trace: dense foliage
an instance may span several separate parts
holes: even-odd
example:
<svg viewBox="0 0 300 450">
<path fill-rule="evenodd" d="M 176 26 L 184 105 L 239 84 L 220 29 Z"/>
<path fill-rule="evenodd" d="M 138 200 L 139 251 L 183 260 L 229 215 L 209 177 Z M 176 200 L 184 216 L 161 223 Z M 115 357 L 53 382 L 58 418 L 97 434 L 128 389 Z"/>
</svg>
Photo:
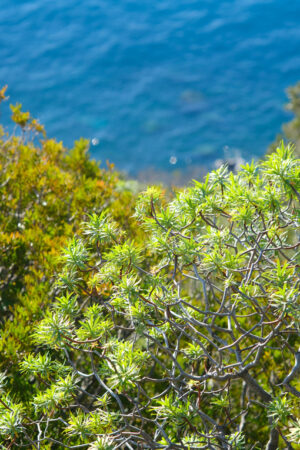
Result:
<svg viewBox="0 0 300 450">
<path fill-rule="evenodd" d="M 131 239 L 107 211 L 95 212 L 84 218 L 80 231 L 69 241 L 61 255 L 61 272 L 56 278 L 57 297 L 34 331 L 35 350 L 20 363 L 20 376 L 30 381 L 34 391 L 31 398 L 23 402 L 7 389 L 4 373 L 0 383 L 2 391 L 0 426 L 3 447 L 27 445 L 37 449 L 83 448 L 94 449 L 208 449 L 299 448 L 300 424 L 298 419 L 300 389 L 298 376 L 300 368 L 299 335 L 300 320 L 299 291 L 299 231 L 300 167 L 290 148 L 283 145 L 263 162 L 244 166 L 235 176 L 223 167 L 209 174 L 202 183 L 197 181 L 167 204 L 158 188 L 149 188 L 137 201 L 135 214 L 147 237 L 143 245 Z"/>
<path fill-rule="evenodd" d="M 44 128 L 26 112 L 22 112 L 21 105 L 11 106 L 15 130 L 10 136 L 0 129 L 0 323 L 1 327 L 0 348 L 0 370 L 5 370 L 14 391 L 19 390 L 25 397 L 32 386 L 16 373 L 18 360 L 32 348 L 32 336 L 34 324 L 41 318 L 43 310 L 56 297 L 52 285 L 52 279 L 56 272 L 57 257 L 66 240 L 77 232 L 83 217 L 88 213 L 98 213 L 108 206 L 112 215 L 125 230 L 136 233 L 132 225 L 133 203 L 134 196 L 127 190 L 122 189 L 117 173 L 109 166 L 108 170 L 100 169 L 98 164 L 90 159 L 88 153 L 88 141 L 82 139 L 75 143 L 74 148 L 67 152 L 61 142 L 46 138 Z M 0 91 L 0 101 L 5 99 L 5 88 Z"/>
</svg>

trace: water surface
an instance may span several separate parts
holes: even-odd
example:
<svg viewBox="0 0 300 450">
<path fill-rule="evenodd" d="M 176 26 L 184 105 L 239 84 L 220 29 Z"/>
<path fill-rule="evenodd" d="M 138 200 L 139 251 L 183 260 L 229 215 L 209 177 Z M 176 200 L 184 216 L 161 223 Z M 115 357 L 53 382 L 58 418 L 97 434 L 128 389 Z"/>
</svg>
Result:
<svg viewBox="0 0 300 450">
<path fill-rule="evenodd" d="M 246 158 L 262 155 L 266 148 L 289 117 L 282 107 L 286 100 L 285 89 L 300 78 L 300 1 L 296 0 L 113 0 L 23 0 L 0 1 L 0 83 L 9 85 L 10 101 L 19 101 L 46 125 L 47 132 L 70 146 L 74 140 L 82 136 L 92 139 L 92 155 L 103 161 L 107 159 L 133 174 L 151 166 L 159 170 L 197 165 L 211 165 L 216 158 L 232 154 L 237 150 Z M 7 111 L 2 108 L 2 120 Z"/>
</svg>

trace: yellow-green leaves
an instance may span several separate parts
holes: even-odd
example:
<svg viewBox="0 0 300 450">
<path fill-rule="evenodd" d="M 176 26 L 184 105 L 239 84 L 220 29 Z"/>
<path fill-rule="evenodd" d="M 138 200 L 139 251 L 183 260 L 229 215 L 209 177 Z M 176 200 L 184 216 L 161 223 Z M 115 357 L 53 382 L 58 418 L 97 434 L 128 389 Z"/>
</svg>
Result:
<svg viewBox="0 0 300 450">
<path fill-rule="evenodd" d="M 6 85 L 0 89 L 0 104 L 3 101 L 8 99 L 5 94 L 8 86 Z"/>
<path fill-rule="evenodd" d="M 117 225 L 115 221 L 112 220 L 107 211 L 103 211 L 100 215 L 94 214 L 89 216 L 89 220 L 83 223 L 83 233 L 87 238 L 89 243 L 94 244 L 102 245 L 109 244 L 113 242 L 117 242 L 117 239 L 122 235 L 122 231 L 120 229 Z"/>
<path fill-rule="evenodd" d="M 66 248 L 62 256 L 62 257 L 66 262 L 66 267 L 70 269 L 76 269 L 85 270 L 88 259 L 89 254 L 87 249 L 84 244 L 82 240 L 74 238 L 69 244 Z"/>
<path fill-rule="evenodd" d="M 54 412 L 56 408 L 58 408 L 67 405 L 72 399 L 73 394 L 76 392 L 76 380 L 72 374 L 66 376 L 68 377 L 58 379 L 56 383 L 54 383 L 48 388 L 44 391 L 35 396 L 32 403 L 36 412 L 42 411 L 44 413 L 49 414 Z"/>
<path fill-rule="evenodd" d="M 295 419 L 297 420 L 293 421 L 293 425 L 290 427 L 288 436 L 287 437 L 288 439 L 296 444 L 299 444 L 300 440 L 300 419 Z"/>
<path fill-rule="evenodd" d="M 283 397 L 277 397 L 269 404 L 267 408 L 268 412 L 268 416 L 271 418 L 272 422 L 272 427 L 276 427 L 280 421 L 284 426 L 287 422 L 287 418 L 288 419 L 291 413 L 291 406 L 289 401 L 287 397 L 285 396 L 281 396 Z"/>
<path fill-rule="evenodd" d="M 64 345 L 63 343 L 65 338 L 71 337 L 72 333 L 73 325 L 69 318 L 58 313 L 54 313 L 48 312 L 45 318 L 40 322 L 35 331 L 33 335 L 35 342 L 39 344 L 43 344 L 49 346 L 59 347 Z"/>
<path fill-rule="evenodd" d="M 30 113 L 28 112 L 22 112 L 21 110 L 22 106 L 21 104 L 17 104 L 14 106 L 15 105 L 10 105 L 10 107 L 12 111 L 12 119 L 15 123 L 19 125 L 23 128 L 27 125 L 30 119 Z"/>
<path fill-rule="evenodd" d="M 134 242 L 126 241 L 124 244 L 116 245 L 108 252 L 104 255 L 106 260 L 120 268 L 129 268 L 132 266 L 137 266 L 143 260 L 142 254 L 142 250 L 141 246 L 137 246 Z"/>
<path fill-rule="evenodd" d="M 10 289 L 10 299 L 16 293 L 22 304 L 17 315 L 26 325 L 26 333 L 16 320 L 4 330 L 8 346 L 2 345 L 5 353 L 13 351 L 9 336 L 13 332 L 21 363 L 15 378 L 26 386 L 26 421 L 21 409 L 3 395 L 6 405 L 1 406 L 0 429 L 5 445 L 30 446 L 34 442 L 38 446 L 100 449 L 123 448 L 231 448 L 244 449 L 259 444 L 265 447 L 271 435 L 274 449 L 284 447 L 288 438 L 295 442 L 299 434 L 295 417 L 299 392 L 298 373 L 298 345 L 299 329 L 298 280 L 299 242 L 298 183 L 299 163 L 284 146 L 263 163 L 246 165 L 235 175 L 222 166 L 171 199 L 164 198 L 162 191 L 153 187 L 141 194 L 137 203 L 136 217 L 139 221 L 132 232 L 132 205 L 128 190 L 115 190 L 117 183 L 115 174 L 102 172 L 87 157 L 88 143 L 82 139 L 67 156 L 61 144 L 45 140 L 40 149 L 22 135 L 2 144 L 2 168 L 7 154 L 10 159 L 9 169 L 0 180 L 5 192 L 0 210 L 0 231 L 4 248 L 1 272 L 10 283 L 0 285 L 0 293 Z M 30 354 L 22 356 L 24 336 L 32 336 L 32 321 L 40 322 L 35 326 Z M 11 390 L 10 377 L 0 377 L 1 394 Z M 146 229 L 142 241 L 132 235 L 140 236 L 142 226 Z M 57 257 L 59 248 L 64 248 L 61 259 Z M 22 267 L 22 277 L 18 277 L 17 267 Z M 27 169 L 30 181 L 23 175 Z"/>
<path fill-rule="evenodd" d="M 3 437 L 7 439 L 13 439 L 24 431 L 24 428 L 22 424 L 24 412 L 24 407 L 20 404 L 12 402 L 9 397 L 3 397 L 3 403 L 0 404 L 0 437 Z"/>
<path fill-rule="evenodd" d="M 182 427 L 187 423 L 186 420 L 190 421 L 193 415 L 192 413 L 191 404 L 189 399 L 180 400 L 172 395 L 168 395 L 162 399 L 157 401 L 157 406 L 153 407 L 153 409 L 159 419 L 164 419 L 172 425 Z"/>
</svg>

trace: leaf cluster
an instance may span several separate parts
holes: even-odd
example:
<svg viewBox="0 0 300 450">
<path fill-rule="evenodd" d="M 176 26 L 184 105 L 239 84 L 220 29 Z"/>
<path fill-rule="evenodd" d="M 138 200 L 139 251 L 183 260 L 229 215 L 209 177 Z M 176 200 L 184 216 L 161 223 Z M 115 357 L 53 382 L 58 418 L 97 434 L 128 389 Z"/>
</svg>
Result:
<svg viewBox="0 0 300 450">
<path fill-rule="evenodd" d="M 277 151 L 258 164 L 244 165 L 236 175 L 223 168 L 208 174 L 203 182 L 196 182 L 167 202 L 158 188 L 150 188 L 139 196 L 135 215 L 146 232 L 143 246 L 138 239 L 132 239 L 108 212 L 93 213 L 83 219 L 81 233 L 67 242 L 61 255 L 62 271 L 57 277 L 56 288 L 59 293 L 34 330 L 33 337 L 38 349 L 21 363 L 19 368 L 34 384 L 36 392 L 21 406 L 30 420 L 7 409 L 18 445 L 55 443 L 62 448 L 145 448 L 187 449 L 200 448 L 268 448 L 297 448 L 299 437 L 298 413 L 300 392 L 298 377 L 300 370 L 299 335 L 300 321 L 299 294 L 299 217 L 300 167 L 291 147 L 281 144 Z M 1 436 L 5 443 L 12 442 L 5 419 Z"/>
</svg>

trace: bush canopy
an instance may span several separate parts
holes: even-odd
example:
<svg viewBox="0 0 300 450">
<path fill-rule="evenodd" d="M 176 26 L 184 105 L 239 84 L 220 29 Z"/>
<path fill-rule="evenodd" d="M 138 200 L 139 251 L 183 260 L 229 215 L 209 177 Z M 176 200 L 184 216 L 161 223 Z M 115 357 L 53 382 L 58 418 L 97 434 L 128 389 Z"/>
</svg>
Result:
<svg viewBox="0 0 300 450">
<path fill-rule="evenodd" d="M 90 213 L 98 214 L 104 209 L 109 208 L 111 214 L 130 235 L 135 235 L 140 231 L 135 226 L 132 218 L 134 199 L 133 193 L 123 187 L 118 174 L 109 165 L 107 170 L 100 168 L 98 163 L 89 158 L 89 142 L 84 139 L 78 140 L 70 151 L 60 142 L 47 138 L 43 126 L 27 112 L 22 112 L 21 105 L 11 106 L 14 129 L 10 134 L 0 127 L 0 323 L 1 327 L 0 342 L 0 371 L 6 371 L 9 388 L 23 397 L 29 396 L 32 387 L 31 383 L 23 377 L 19 376 L 18 361 L 34 348 L 31 336 L 36 322 L 40 320 L 48 304 L 54 301 L 56 295 L 53 286 L 53 279 L 56 275 L 58 264 L 57 259 L 63 246 L 80 228 L 81 221 Z M 0 92 L 0 102 L 6 98 L 4 87 Z"/>
<path fill-rule="evenodd" d="M 291 147 L 282 145 L 262 162 L 243 166 L 236 175 L 223 167 L 208 174 L 205 180 L 177 193 L 176 197 L 168 203 L 159 189 L 153 187 L 141 194 L 136 204 L 135 218 L 146 233 L 144 242 L 130 238 L 107 210 L 89 215 L 61 253 L 61 272 L 56 278 L 56 298 L 34 330 L 35 349 L 20 362 L 20 375 L 32 383 L 32 397 L 23 402 L 7 390 L 5 374 L 1 378 L 0 431 L 3 448 L 29 446 L 36 449 L 87 448 L 91 450 L 130 449 L 259 449 L 298 448 L 300 437 L 299 406 L 300 388 L 299 381 L 300 363 L 299 340 L 300 315 L 299 296 L 299 225 L 300 171 L 299 160 L 294 159 Z"/>
</svg>

